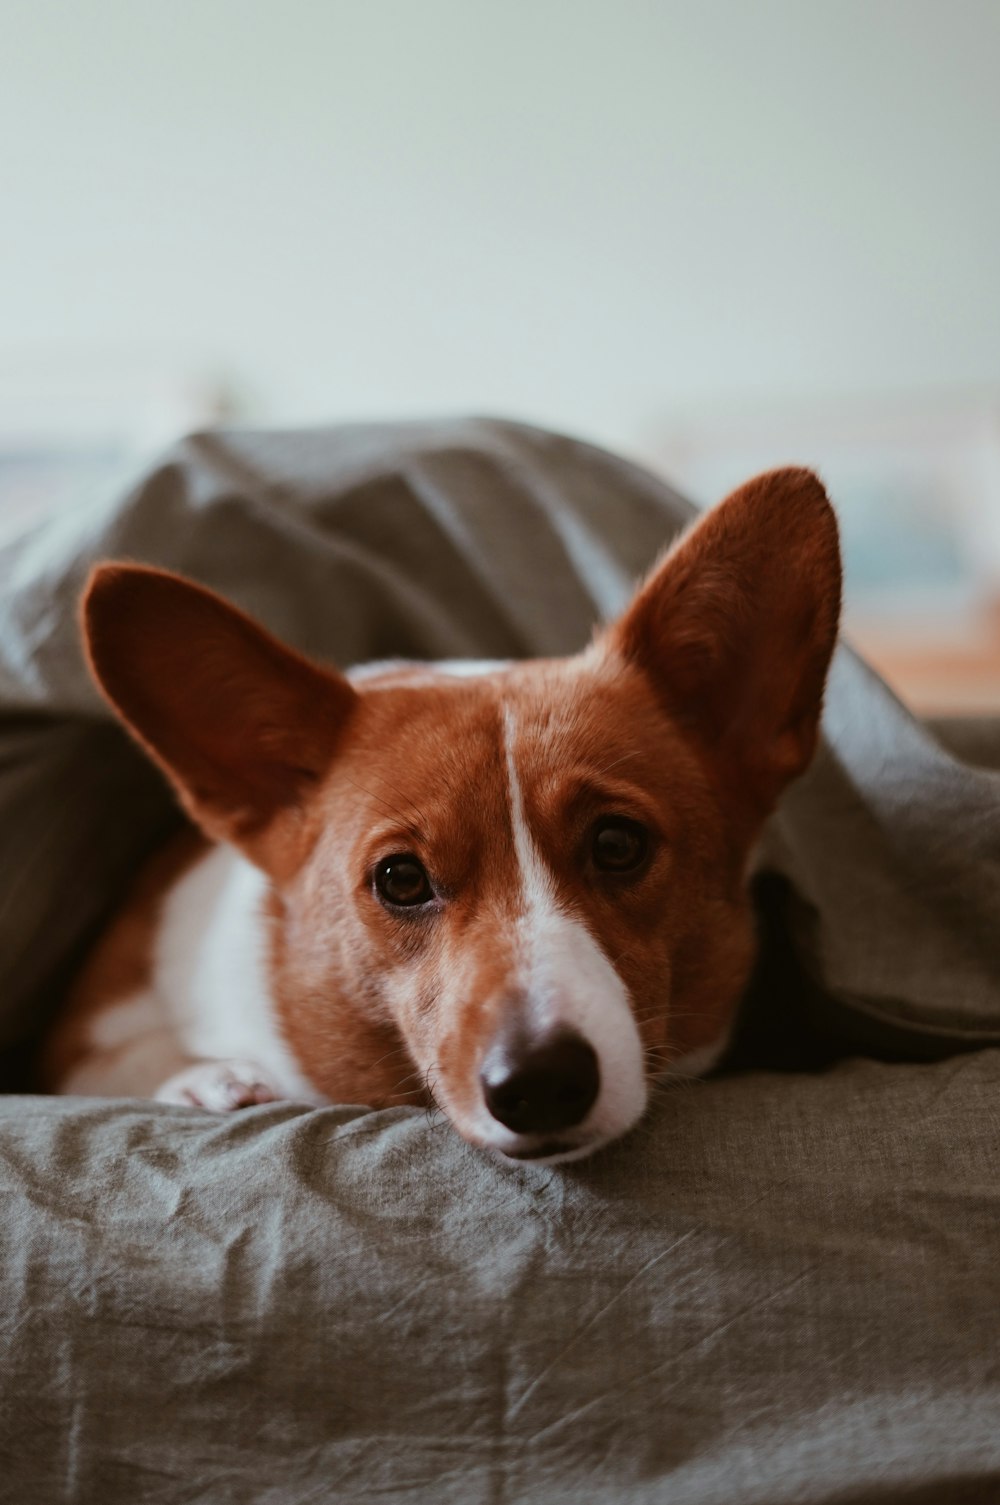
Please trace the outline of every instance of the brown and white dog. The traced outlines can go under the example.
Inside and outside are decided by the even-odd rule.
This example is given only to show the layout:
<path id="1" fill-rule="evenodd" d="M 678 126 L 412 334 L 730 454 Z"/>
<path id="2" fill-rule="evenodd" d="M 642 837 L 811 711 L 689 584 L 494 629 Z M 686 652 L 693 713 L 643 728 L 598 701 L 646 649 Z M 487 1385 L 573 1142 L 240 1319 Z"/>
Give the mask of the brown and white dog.
<path id="1" fill-rule="evenodd" d="M 836 521 L 821 484 L 808 470 L 783 470 L 754 479 L 698 521 L 661 560 L 621 618 L 575 658 L 545 661 L 370 666 L 346 676 L 304 660 L 211 592 L 166 572 L 121 563 L 97 568 L 83 604 L 86 642 L 97 683 L 131 732 L 172 781 L 198 830 L 158 857 L 94 951 L 48 1044 L 47 1083 L 61 1093 L 143 1096 L 223 1110 L 280 1098 L 387 1105 L 437 1103 L 467 1140 L 517 1159 L 550 1162 L 580 1157 L 628 1130 L 645 1110 L 650 1083 L 667 1072 L 702 1072 L 720 1055 L 756 949 L 746 880 L 756 838 L 782 790 L 811 761 L 839 613 L 840 569 Z"/>

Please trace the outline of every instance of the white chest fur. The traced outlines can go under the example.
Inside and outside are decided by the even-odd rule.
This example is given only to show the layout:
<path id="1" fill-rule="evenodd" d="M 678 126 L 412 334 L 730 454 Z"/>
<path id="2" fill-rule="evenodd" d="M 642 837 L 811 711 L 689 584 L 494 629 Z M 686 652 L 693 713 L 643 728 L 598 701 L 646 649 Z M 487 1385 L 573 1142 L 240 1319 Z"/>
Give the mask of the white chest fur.
<path id="1" fill-rule="evenodd" d="M 203 1060 L 243 1060 L 257 1063 L 280 1096 L 312 1103 L 324 1102 L 299 1067 L 278 1028 L 267 975 L 266 955 L 265 876 L 228 847 L 215 847 L 178 882 L 166 899 L 153 946 L 150 988 L 109 1008 L 95 1020 L 90 1033 L 96 1052 L 112 1052 L 122 1071 L 130 1054 L 134 1070 L 141 1057 L 145 1090 L 152 1091 L 182 1063 Z M 114 1090 L 114 1067 L 103 1082 L 97 1078 L 99 1055 L 68 1081 L 62 1090 L 88 1092 Z"/>

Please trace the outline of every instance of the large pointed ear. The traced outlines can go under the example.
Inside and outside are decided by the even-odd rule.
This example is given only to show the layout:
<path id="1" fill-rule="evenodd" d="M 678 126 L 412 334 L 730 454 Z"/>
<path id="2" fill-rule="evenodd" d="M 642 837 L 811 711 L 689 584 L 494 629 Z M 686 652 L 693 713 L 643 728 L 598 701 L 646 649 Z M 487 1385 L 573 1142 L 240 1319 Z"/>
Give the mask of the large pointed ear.
<path id="1" fill-rule="evenodd" d="M 815 750 L 826 676 L 838 629 L 841 588 L 840 554 L 835 516 L 819 479 L 806 469 L 783 469 L 752 479 L 696 522 L 661 561 L 610 634 L 616 649 L 646 670 L 667 710 L 715 757 L 736 795 L 749 795 L 759 811 L 769 809 L 787 783 L 806 768 Z"/>
<path id="2" fill-rule="evenodd" d="M 338 739 L 358 697 L 344 677 L 316 666 L 277 641 L 239 610 L 211 592 L 176 575 L 150 568 L 114 563 L 95 568 L 83 599 L 84 636 L 93 676 L 114 709 L 175 785 L 187 810 L 210 836 L 233 841 L 261 866 L 273 872 L 294 867 L 303 838 L 303 803 L 329 766 Z"/>

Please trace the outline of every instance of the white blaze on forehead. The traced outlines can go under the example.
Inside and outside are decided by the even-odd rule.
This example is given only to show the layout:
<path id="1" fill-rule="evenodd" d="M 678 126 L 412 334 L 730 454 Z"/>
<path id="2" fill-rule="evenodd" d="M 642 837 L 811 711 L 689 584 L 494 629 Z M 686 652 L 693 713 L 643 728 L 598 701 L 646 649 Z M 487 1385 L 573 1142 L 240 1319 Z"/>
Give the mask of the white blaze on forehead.
<path id="1" fill-rule="evenodd" d="M 536 845 L 527 818 L 516 758 L 517 726 L 510 706 L 504 707 L 504 738 L 513 838 L 521 885 L 521 904 L 517 922 L 517 982 L 529 1008 L 528 1024 L 542 1033 L 559 1026 L 575 1030 L 593 1047 L 598 1059 L 601 1086 L 597 1100 L 580 1130 L 591 1140 L 617 1137 L 639 1118 L 647 1103 L 642 1047 L 623 981 L 585 925 L 560 907 L 553 877 Z M 516 1138 L 491 1120 L 493 1140 Z"/>
<path id="2" fill-rule="evenodd" d="M 554 905 L 555 893 L 551 875 L 535 845 L 528 825 L 514 751 L 516 735 L 516 723 L 511 707 L 504 707 L 504 743 L 514 844 L 521 878 L 525 917 L 535 910 Z"/>

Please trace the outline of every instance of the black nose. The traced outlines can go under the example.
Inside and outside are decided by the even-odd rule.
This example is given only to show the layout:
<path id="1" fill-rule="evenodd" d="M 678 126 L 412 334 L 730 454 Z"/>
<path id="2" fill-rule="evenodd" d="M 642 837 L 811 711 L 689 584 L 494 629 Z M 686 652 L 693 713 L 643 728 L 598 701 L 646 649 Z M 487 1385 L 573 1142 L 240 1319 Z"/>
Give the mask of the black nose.
<path id="1" fill-rule="evenodd" d="M 598 1096 L 600 1080 L 596 1051 L 579 1035 L 564 1027 L 541 1037 L 497 1040 L 487 1053 L 480 1074 L 485 1103 L 493 1117 L 516 1133 L 549 1132 L 578 1125 L 586 1116 Z"/>

